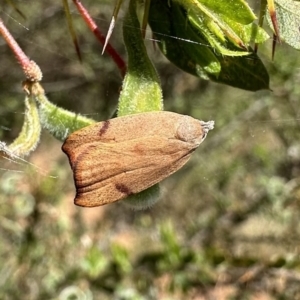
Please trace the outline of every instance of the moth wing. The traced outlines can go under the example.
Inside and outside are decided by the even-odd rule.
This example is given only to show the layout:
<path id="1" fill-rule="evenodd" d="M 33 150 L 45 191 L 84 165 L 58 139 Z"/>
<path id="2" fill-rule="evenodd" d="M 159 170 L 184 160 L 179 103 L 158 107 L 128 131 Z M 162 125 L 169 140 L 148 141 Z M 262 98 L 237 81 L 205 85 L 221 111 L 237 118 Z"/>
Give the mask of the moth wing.
<path id="1" fill-rule="evenodd" d="M 96 123 L 79 130 L 69 135 L 63 146 L 63 151 L 67 152 L 68 148 L 73 150 L 85 143 L 91 143 L 95 141 L 104 142 L 121 142 L 148 136 L 159 135 L 163 137 L 170 138 L 176 137 L 175 136 L 177 128 L 182 121 L 188 119 L 192 124 L 192 122 L 196 124 L 201 128 L 200 122 L 192 117 L 184 116 L 176 113 L 164 111 L 158 111 L 154 112 L 151 112 L 129 115 L 108 120 Z"/>
<path id="2" fill-rule="evenodd" d="M 173 173 L 186 163 L 196 146 L 176 139 L 169 139 L 156 136 L 150 138 L 141 138 L 124 142 L 116 143 L 104 143 L 94 142 L 87 145 L 85 144 L 77 148 L 78 155 L 71 165 L 73 170 L 76 189 L 75 205 L 89 207 L 98 206 L 120 200 L 128 196 L 139 192 L 159 182 Z"/>

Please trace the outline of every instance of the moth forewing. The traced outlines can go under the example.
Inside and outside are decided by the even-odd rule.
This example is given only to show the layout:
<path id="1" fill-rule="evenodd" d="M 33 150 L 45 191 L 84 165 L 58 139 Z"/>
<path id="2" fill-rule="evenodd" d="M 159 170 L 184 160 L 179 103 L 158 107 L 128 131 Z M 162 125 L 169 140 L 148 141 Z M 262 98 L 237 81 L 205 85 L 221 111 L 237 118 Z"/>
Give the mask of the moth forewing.
<path id="1" fill-rule="evenodd" d="M 150 112 L 116 118 L 89 126 L 70 135 L 65 142 L 62 149 L 68 155 L 71 167 L 73 171 L 76 190 L 75 204 L 90 207 L 102 205 L 123 199 L 132 194 L 140 192 L 159 182 L 181 168 L 188 160 L 191 154 L 201 143 L 209 130 L 213 128 L 213 122 L 201 122 L 191 117 L 169 112 Z"/>

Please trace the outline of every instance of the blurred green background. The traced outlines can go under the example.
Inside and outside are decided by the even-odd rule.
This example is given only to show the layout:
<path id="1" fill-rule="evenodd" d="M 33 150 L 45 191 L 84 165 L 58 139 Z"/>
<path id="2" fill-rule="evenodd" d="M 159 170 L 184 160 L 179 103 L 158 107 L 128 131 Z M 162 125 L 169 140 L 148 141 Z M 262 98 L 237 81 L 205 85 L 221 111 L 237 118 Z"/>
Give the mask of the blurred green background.
<path id="1" fill-rule="evenodd" d="M 185 167 L 161 183 L 162 194 L 159 203 L 145 211 L 134 211 L 121 202 L 93 209 L 75 207 L 73 201 L 75 192 L 71 171 L 66 157 L 61 150 L 61 143 L 44 131 L 37 151 L 24 161 L 12 161 L 0 158 L 0 299 L 237 299 L 300 299 L 300 140 L 300 54 L 284 44 L 278 45 L 274 61 L 271 60 L 271 41 L 261 47 L 258 52 L 270 73 L 272 90 L 253 93 L 197 79 L 172 66 L 153 46 L 150 29 L 145 44 L 161 78 L 166 110 L 187 114 L 202 120 L 215 120 L 216 125 Z M 21 17 L 3 0 L 0 16 L 27 55 L 38 63 L 44 73 L 43 85 L 50 100 L 57 105 L 86 115 L 97 120 L 109 119 L 115 111 L 122 81 L 118 71 L 107 55 L 101 56 L 102 47 L 88 30 L 75 8 L 71 6 L 84 62 L 79 64 L 69 33 L 61 2 L 31 1 L 15 1 L 27 19 Z M 23 74 L 4 40 L 0 39 L 1 66 L 0 71 L 0 140 L 9 143 L 16 137 L 22 126 L 24 97 L 21 86 Z M 89 1 L 83 2 L 102 31 L 107 32 L 113 7 L 112 1 Z M 122 12 L 111 41 L 122 56 L 126 58 L 122 37 Z M 257 10 L 259 3 L 253 2 L 252 7 Z"/>

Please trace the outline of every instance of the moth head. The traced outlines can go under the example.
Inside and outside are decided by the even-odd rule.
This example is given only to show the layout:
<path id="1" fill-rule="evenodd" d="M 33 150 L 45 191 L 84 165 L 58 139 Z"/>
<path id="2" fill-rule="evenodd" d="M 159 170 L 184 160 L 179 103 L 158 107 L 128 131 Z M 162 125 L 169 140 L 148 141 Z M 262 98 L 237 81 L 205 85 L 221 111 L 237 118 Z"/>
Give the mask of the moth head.
<path id="1" fill-rule="evenodd" d="M 176 138 L 177 138 L 185 142 L 186 142 L 199 145 L 205 138 L 207 135 L 208 131 L 213 129 L 214 127 L 214 121 L 207 121 L 209 122 L 200 121 L 191 117 L 187 116 L 183 116 L 179 122 L 176 131 Z"/>
<path id="2" fill-rule="evenodd" d="M 202 127 L 203 133 L 202 137 L 202 141 L 206 138 L 208 131 L 212 130 L 214 127 L 214 120 L 213 122 L 212 120 L 207 122 L 201 121 L 200 122 L 200 123 Z"/>

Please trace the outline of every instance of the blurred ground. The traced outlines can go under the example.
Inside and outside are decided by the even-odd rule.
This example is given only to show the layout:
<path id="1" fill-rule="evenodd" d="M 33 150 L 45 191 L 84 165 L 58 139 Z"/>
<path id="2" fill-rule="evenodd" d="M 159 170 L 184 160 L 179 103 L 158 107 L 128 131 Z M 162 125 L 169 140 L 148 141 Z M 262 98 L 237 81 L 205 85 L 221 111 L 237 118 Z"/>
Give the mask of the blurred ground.
<path id="1" fill-rule="evenodd" d="M 253 299 L 257 300 L 282 299 L 300 299 L 299 221 L 300 195 L 300 146 L 299 137 L 300 57 L 298 52 L 284 45 L 279 45 L 273 63 L 270 58 L 270 43 L 261 48 L 259 53 L 270 72 L 272 91 L 248 92 L 200 80 L 184 73 L 169 64 L 153 47 L 151 41 L 147 39 L 146 44 L 160 74 L 164 92 L 166 110 L 188 114 L 203 120 L 215 120 L 216 126 L 185 167 L 161 184 L 162 195 L 159 203 L 146 211 L 135 211 L 121 203 L 90 209 L 73 206 L 74 189 L 72 175 L 66 157 L 61 151 L 61 144 L 44 131 L 39 148 L 25 161 L 12 162 L 2 159 L 0 163 L 0 266 L 0 299 Z M 40 65 L 44 74 L 43 84 L 50 100 L 58 105 L 100 120 L 109 118 L 115 110 L 121 83 L 119 73 L 106 55 L 100 56 L 102 48 L 88 31 L 75 10 L 73 12 L 84 60 L 82 65 L 78 62 L 68 31 L 61 2 L 16 2 L 27 18 L 24 20 L 5 3 L 0 15 L 26 53 Z M 1 65 L 0 74 L 1 107 L 0 112 L 0 139 L 9 143 L 16 137 L 22 125 L 23 97 L 21 88 L 22 74 L 4 41 L 0 40 Z M 106 33 L 112 8 L 110 1 L 102 1 L 101 5 L 92 1 L 84 1 L 102 30 Z M 125 58 L 121 35 L 121 27 L 117 26 L 111 42 Z"/>

